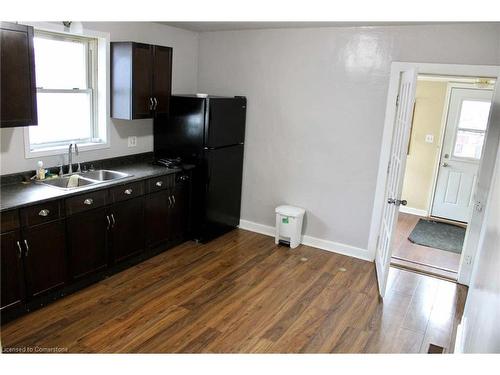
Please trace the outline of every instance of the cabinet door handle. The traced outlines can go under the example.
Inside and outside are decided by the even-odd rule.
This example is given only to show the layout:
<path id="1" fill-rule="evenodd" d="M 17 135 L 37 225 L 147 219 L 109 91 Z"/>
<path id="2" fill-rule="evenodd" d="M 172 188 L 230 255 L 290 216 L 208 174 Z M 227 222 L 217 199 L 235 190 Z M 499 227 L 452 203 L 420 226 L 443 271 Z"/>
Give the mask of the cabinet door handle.
<path id="1" fill-rule="evenodd" d="M 113 214 L 111 214 L 112 224 L 111 228 L 115 228 L 114 227 L 116 223 L 115 219 Z"/>
<path id="2" fill-rule="evenodd" d="M 24 242 L 26 249 L 25 256 L 27 257 L 29 253 L 29 246 L 27 241 L 25 238 Z"/>
<path id="3" fill-rule="evenodd" d="M 168 196 L 169 204 L 169 208 L 172 207 L 172 203 L 171 196 Z"/>
<path id="4" fill-rule="evenodd" d="M 152 110 L 153 110 L 154 105 L 153 98 L 151 97 L 149 98 L 150 102 L 150 106 L 149 109 Z"/>
<path id="5" fill-rule="evenodd" d="M 93 200 L 92 198 L 89 198 L 85 199 L 83 203 L 86 205 L 91 205 L 93 204 Z"/>
<path id="6" fill-rule="evenodd" d="M 20 259 L 22 256 L 22 250 L 21 245 L 19 241 L 16 241 L 16 242 L 18 249 L 18 258 Z"/>
<path id="7" fill-rule="evenodd" d="M 158 103 L 158 101 L 156 97 L 152 98 L 154 99 L 154 110 L 156 110 Z"/>
<path id="8" fill-rule="evenodd" d="M 158 187 L 161 187 L 163 184 L 163 182 L 161 181 L 157 181 L 155 185 Z"/>
<path id="9" fill-rule="evenodd" d="M 49 215 L 50 211 L 47 209 L 43 209 L 39 212 L 39 216 L 46 217 Z"/>
<path id="10" fill-rule="evenodd" d="M 175 206 L 176 202 L 174 194 L 173 196 L 172 194 L 173 206 Z"/>
<path id="11" fill-rule="evenodd" d="M 133 189 L 129 188 L 130 189 L 127 189 L 123 192 L 127 195 L 131 195 L 133 191 Z"/>
<path id="12" fill-rule="evenodd" d="M 108 230 L 110 229 L 111 223 L 109 215 L 106 215 L 107 223 L 108 221 L 107 230 Z"/>

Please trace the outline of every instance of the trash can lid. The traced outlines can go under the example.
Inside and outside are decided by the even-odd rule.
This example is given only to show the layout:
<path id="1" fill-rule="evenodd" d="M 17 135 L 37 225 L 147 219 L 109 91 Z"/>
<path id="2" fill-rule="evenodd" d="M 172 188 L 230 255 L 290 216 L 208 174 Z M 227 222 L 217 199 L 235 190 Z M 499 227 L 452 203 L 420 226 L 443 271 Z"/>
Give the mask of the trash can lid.
<path id="1" fill-rule="evenodd" d="M 275 212 L 282 215 L 294 217 L 300 216 L 305 214 L 305 209 L 298 207 L 286 205 L 283 205 L 276 207 Z"/>

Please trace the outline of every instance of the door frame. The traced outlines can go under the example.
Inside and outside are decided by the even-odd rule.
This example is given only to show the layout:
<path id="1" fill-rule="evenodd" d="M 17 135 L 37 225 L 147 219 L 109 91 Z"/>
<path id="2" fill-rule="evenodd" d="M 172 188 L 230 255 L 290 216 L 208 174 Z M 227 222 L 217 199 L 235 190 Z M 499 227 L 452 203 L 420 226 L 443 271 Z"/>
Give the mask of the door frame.
<path id="1" fill-rule="evenodd" d="M 493 174 L 497 151 L 500 141 L 500 66 L 448 64 L 424 63 L 412 62 L 392 62 L 391 67 L 381 148 L 370 230 L 368 242 L 368 252 L 371 259 L 375 259 L 377 247 L 377 239 L 381 223 L 387 178 L 387 170 L 389 163 L 395 121 L 393 121 L 396 111 L 396 103 L 399 87 L 400 75 L 406 70 L 415 69 L 418 74 L 449 76 L 464 76 L 492 78 L 496 79 L 490 114 L 483 151 L 483 156 L 480 162 L 477 183 L 474 196 L 475 205 L 471 212 L 462 254 L 458 276 L 458 282 L 465 285 L 469 284 L 480 233 L 484 217 L 484 205 L 487 200 Z"/>
<path id="2" fill-rule="evenodd" d="M 481 87 L 479 84 L 471 82 L 472 83 L 462 82 L 448 82 L 444 105 L 441 123 L 440 142 L 438 155 L 434 165 L 433 175 L 432 182 L 432 187 L 429 199 L 429 204 L 427 208 L 428 217 L 433 217 L 432 213 L 432 209 L 434 201 L 438 178 L 440 163 L 447 129 L 448 121 L 448 114 L 450 107 L 450 103 L 452 90 L 456 88 L 494 91 L 496 87 L 492 86 L 488 88 Z M 482 153 L 480 161 L 483 157 Z"/>

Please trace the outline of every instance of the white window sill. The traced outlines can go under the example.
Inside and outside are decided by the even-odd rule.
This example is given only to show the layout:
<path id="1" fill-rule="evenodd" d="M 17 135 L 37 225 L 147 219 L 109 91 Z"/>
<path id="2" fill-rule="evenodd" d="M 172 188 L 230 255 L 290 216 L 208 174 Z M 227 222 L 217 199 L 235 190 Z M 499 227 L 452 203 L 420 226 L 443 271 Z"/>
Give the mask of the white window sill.
<path id="1" fill-rule="evenodd" d="M 68 145 L 62 146 L 53 147 L 39 148 L 33 150 L 29 149 L 25 150 L 25 158 L 29 159 L 47 156 L 59 155 L 68 153 L 69 143 Z M 94 150 L 105 149 L 110 147 L 110 143 L 101 142 L 97 143 L 77 143 L 79 152 L 91 151 Z"/>

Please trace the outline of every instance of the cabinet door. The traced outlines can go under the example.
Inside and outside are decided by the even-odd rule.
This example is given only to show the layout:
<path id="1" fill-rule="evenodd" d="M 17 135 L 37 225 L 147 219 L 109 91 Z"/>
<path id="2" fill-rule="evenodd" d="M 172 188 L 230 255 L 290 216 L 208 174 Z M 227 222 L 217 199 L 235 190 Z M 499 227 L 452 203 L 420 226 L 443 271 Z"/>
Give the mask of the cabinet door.
<path id="1" fill-rule="evenodd" d="M 132 72 L 132 92 L 133 112 L 132 119 L 148 118 L 152 118 L 152 109 L 153 105 L 152 98 L 152 79 L 153 75 L 152 66 L 152 46 L 145 44 L 133 43 Z"/>
<path id="2" fill-rule="evenodd" d="M 71 278 L 75 280 L 97 271 L 104 269 L 107 265 L 108 261 L 107 240 L 108 228 L 111 222 L 108 221 L 105 208 L 99 208 L 71 216 L 67 220 L 69 268 Z"/>
<path id="3" fill-rule="evenodd" d="M 169 239 L 170 219 L 170 213 L 169 190 L 164 190 L 145 196 L 145 216 L 146 226 L 145 230 L 146 236 L 146 244 L 149 246 L 155 245 L 168 240 Z"/>
<path id="4" fill-rule="evenodd" d="M 1 309 L 13 308 L 21 304 L 24 298 L 24 284 L 22 264 L 22 252 L 20 234 L 19 230 L 11 232 L 5 233 L 0 236 L 1 242 Z"/>
<path id="5" fill-rule="evenodd" d="M 171 236 L 170 236 L 172 240 L 179 239 L 183 237 L 185 233 L 187 228 L 188 212 L 189 191 L 187 183 L 177 183 L 173 189 L 171 194 L 172 198 L 172 204 L 170 216 L 171 228 Z"/>
<path id="6" fill-rule="evenodd" d="M 63 219 L 51 223 L 43 224 L 28 228 L 23 231 L 23 243 L 25 247 L 24 262 L 26 274 L 27 290 L 29 296 L 36 296 L 43 293 L 64 285 L 66 277 L 66 256 L 65 227 Z"/>
<path id="7" fill-rule="evenodd" d="M 0 119 L 0 127 L 13 127 L 20 126 L 37 125 L 36 92 L 34 62 L 33 31 L 32 27 L 22 25 L 0 22 L 0 68 L 1 72 L 0 77 L 0 106 L 1 110 Z"/>
<path id="8" fill-rule="evenodd" d="M 153 82 L 153 94 L 155 101 L 155 113 L 163 115 L 169 113 L 169 109 L 171 90 L 172 57 L 172 49 L 168 47 L 154 46 Z"/>
<path id="9" fill-rule="evenodd" d="M 139 253 L 144 250 L 144 201 L 143 197 L 139 197 L 118 203 L 112 206 L 110 213 L 112 219 L 111 236 L 113 257 L 115 262 L 123 260 Z"/>

